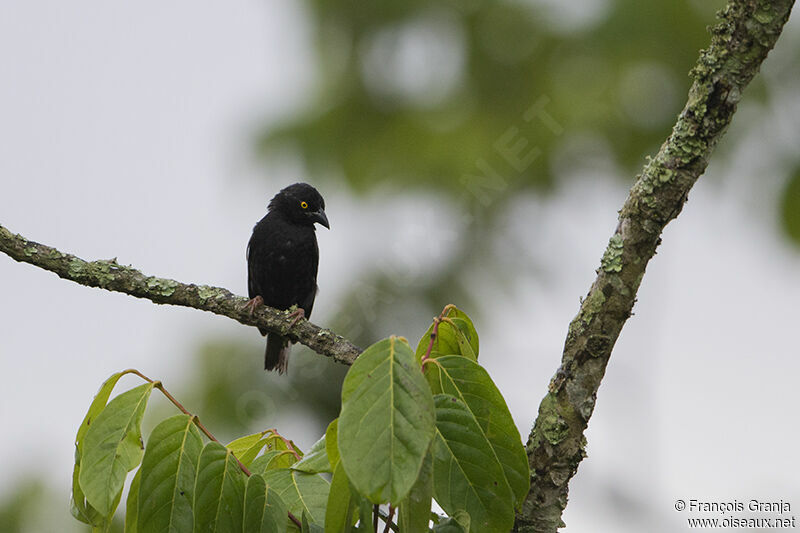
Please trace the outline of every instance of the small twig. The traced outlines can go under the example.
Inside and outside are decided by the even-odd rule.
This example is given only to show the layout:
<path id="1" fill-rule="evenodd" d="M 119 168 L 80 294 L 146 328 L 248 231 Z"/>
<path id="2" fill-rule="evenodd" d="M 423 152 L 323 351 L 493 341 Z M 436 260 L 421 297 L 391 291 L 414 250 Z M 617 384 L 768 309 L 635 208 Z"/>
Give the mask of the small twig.
<path id="1" fill-rule="evenodd" d="M 395 508 L 391 505 L 389 506 L 389 510 L 388 517 L 387 515 L 384 519 L 385 525 L 383 532 L 383 533 L 387 533 L 391 530 L 392 520 L 395 512 Z"/>
<path id="2" fill-rule="evenodd" d="M 278 432 L 276 428 L 271 428 L 264 431 L 262 435 L 269 433 L 277 437 L 282 440 L 287 447 L 287 451 L 293 454 L 298 461 L 302 459 L 302 455 L 298 452 L 292 440 L 288 439 L 284 437 Z"/>
<path id="3" fill-rule="evenodd" d="M 450 310 L 451 310 L 457 307 L 453 304 L 447 304 L 443 309 L 439 316 L 434 318 L 434 322 L 433 329 L 430 335 L 430 341 L 425 354 L 421 359 L 421 363 L 424 363 L 430 356 L 432 352 L 433 346 L 438 335 L 438 329 L 441 321 L 447 321 L 453 324 L 451 320 L 448 317 Z"/>
<path id="4" fill-rule="evenodd" d="M 378 523 L 380 512 L 379 505 L 375 504 L 373 508 L 373 532 L 377 533 L 378 527 Z"/>
<path id="5" fill-rule="evenodd" d="M 423 363 L 429 358 L 435 341 L 438 335 L 438 328 L 441 320 L 439 316 L 434 319 L 434 325 L 432 331 L 430 335 L 430 340 L 426 352 L 420 361 Z"/>
<path id="6" fill-rule="evenodd" d="M 127 369 L 120 374 L 134 374 L 140 377 L 146 381 L 153 384 L 155 388 L 161 391 L 164 396 L 183 413 L 189 416 L 195 425 L 211 440 L 219 444 L 223 444 L 219 440 L 214 437 L 206 427 L 202 424 L 197 416 L 191 413 L 165 389 L 161 381 L 151 379 L 135 369 Z M 233 455 L 244 474 L 251 477 L 251 473 L 235 455 Z"/>
<path id="7" fill-rule="evenodd" d="M 121 375 L 130 374 L 134 374 L 146 381 L 153 384 L 165 397 L 183 413 L 189 416 L 194 424 L 211 440 L 222 445 L 222 443 L 202 424 L 197 416 L 191 413 L 173 396 L 166 390 L 161 381 L 154 380 L 143 374 L 139 371 L 135 369 L 128 369 L 120 373 Z M 232 455 L 244 474 L 249 477 L 252 475 L 248 468 L 233 454 Z M 302 528 L 301 522 L 289 511 L 288 516 L 291 521 L 300 528 Z M 284 440 L 286 440 L 275 431 L 274 433 Z M 292 450 L 293 453 L 297 454 Z"/>
<path id="8" fill-rule="evenodd" d="M 290 451 L 295 457 L 299 462 L 302 458 L 302 457 L 295 448 L 293 442 L 290 440 L 288 441 L 282 437 L 281 437 L 286 443 L 289 448 L 288 451 Z"/>
<path id="9" fill-rule="evenodd" d="M 388 521 L 389 527 L 393 532 L 395 532 L 399 533 L 399 526 L 390 520 L 389 519 L 388 515 L 379 510 L 379 514 L 380 518 L 384 520 L 386 523 L 387 519 Z"/>
<path id="10" fill-rule="evenodd" d="M 449 324 L 455 328 L 457 328 L 458 327 L 454 321 L 448 316 L 442 316 L 440 319 L 441 321 Z"/>

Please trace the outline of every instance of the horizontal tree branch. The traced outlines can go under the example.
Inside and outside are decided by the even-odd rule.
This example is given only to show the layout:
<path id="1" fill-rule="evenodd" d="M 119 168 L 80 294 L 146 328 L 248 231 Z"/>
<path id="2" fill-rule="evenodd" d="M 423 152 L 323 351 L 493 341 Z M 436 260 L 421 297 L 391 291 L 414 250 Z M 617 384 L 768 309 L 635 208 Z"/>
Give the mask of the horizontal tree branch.
<path id="1" fill-rule="evenodd" d="M 730 0 L 712 31 L 710 48 L 702 53 L 691 74 L 693 79 L 687 102 L 670 136 L 653 159 L 648 161 L 620 211 L 619 222 L 604 254 L 594 282 L 569 328 L 560 367 L 551 381 L 548 393 L 542 401 L 527 446 L 531 474 L 531 489 L 517 518 L 514 531 L 551 533 L 564 526 L 561 517 L 567 503 L 568 484 L 585 454 L 585 431 L 595 405 L 596 396 L 613 348 L 623 326 L 631 313 L 646 266 L 655 253 L 664 227 L 680 213 L 691 188 L 706 168 L 710 155 L 730 123 L 743 90 L 754 76 L 777 40 L 793 6 L 794 0 Z"/>
<path id="2" fill-rule="evenodd" d="M 228 317 L 246 325 L 260 327 L 288 337 L 294 342 L 302 343 L 318 353 L 332 358 L 339 363 L 351 365 L 361 350 L 345 338 L 303 319 L 292 325 L 293 320 L 288 313 L 270 307 L 262 306 L 251 315 L 244 309 L 248 299 L 234 294 L 223 288 L 204 285 L 186 284 L 174 280 L 145 275 L 135 268 L 118 264 L 115 259 L 89 262 L 51 247 L 32 241 L 11 232 L 0 224 L 0 250 L 15 260 L 28 263 L 54 273 L 60 277 L 84 285 L 127 294 L 136 297 L 150 300 L 155 303 L 189 307 Z"/>

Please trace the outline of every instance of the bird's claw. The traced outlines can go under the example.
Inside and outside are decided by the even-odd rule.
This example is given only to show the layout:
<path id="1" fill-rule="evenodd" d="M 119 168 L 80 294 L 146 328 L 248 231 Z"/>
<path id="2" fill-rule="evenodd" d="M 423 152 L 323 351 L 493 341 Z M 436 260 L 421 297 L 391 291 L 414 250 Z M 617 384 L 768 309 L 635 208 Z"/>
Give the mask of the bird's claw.
<path id="1" fill-rule="evenodd" d="M 293 319 L 289 327 L 294 327 L 301 318 L 305 318 L 305 313 L 303 308 L 298 308 L 292 312 L 287 316 Z"/>
<path id="2" fill-rule="evenodd" d="M 247 311 L 251 317 L 257 309 L 264 304 L 263 298 L 260 296 L 256 296 L 248 301 L 243 307 L 242 309 Z"/>

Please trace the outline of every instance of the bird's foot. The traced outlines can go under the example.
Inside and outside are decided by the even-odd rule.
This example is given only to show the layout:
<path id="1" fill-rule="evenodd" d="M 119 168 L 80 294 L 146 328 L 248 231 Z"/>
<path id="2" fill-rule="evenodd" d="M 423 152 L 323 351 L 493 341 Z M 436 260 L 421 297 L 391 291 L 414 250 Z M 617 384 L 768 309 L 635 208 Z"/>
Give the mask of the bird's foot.
<path id="1" fill-rule="evenodd" d="M 251 317 L 257 309 L 264 304 L 263 298 L 259 295 L 249 300 L 242 308 L 243 310 L 247 310 Z"/>
<path id="2" fill-rule="evenodd" d="M 293 319 L 289 327 L 294 327 L 301 318 L 305 318 L 305 313 L 303 308 L 298 308 L 287 315 Z"/>

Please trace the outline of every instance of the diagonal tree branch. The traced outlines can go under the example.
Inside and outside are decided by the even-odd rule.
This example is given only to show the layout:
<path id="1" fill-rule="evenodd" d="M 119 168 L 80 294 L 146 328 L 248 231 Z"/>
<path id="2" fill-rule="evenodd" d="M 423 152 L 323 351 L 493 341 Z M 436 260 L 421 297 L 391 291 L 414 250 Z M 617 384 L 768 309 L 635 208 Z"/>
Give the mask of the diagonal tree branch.
<path id="1" fill-rule="evenodd" d="M 31 241 L 11 232 L 0 224 L 0 250 L 19 262 L 26 262 L 52 272 L 63 278 L 80 284 L 128 294 L 135 297 L 147 299 L 159 304 L 168 304 L 195 308 L 231 318 L 245 325 L 259 326 L 288 337 L 294 342 L 300 342 L 318 353 L 332 358 L 339 363 L 351 364 L 361 351 L 345 338 L 302 319 L 292 326 L 293 320 L 288 313 L 269 307 L 260 307 L 252 316 L 243 308 L 248 300 L 225 289 L 205 285 L 185 284 L 174 280 L 149 276 L 129 266 L 120 265 L 114 260 L 101 260 L 89 262 L 51 247 Z"/>
<path id="2" fill-rule="evenodd" d="M 614 345 L 626 320 L 630 316 L 647 263 L 654 255 L 665 225 L 679 214 L 691 188 L 707 166 L 710 155 L 730 123 L 743 90 L 753 77 L 777 40 L 793 6 L 795 0 L 731 0 L 720 15 L 720 22 L 711 29 L 710 49 L 702 52 L 691 74 L 693 79 L 687 102 L 670 136 L 653 159 L 648 161 L 620 211 L 619 223 L 606 249 L 594 282 L 569 328 L 560 367 L 552 379 L 527 443 L 527 449 L 531 471 L 531 489 L 516 520 L 515 531 L 551 533 L 564 526 L 561 517 L 567 503 L 568 485 L 585 453 L 585 431 L 595 405 L 596 396 Z"/>

